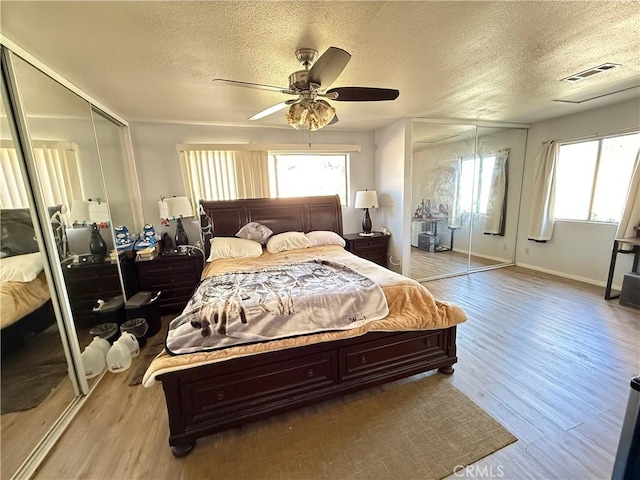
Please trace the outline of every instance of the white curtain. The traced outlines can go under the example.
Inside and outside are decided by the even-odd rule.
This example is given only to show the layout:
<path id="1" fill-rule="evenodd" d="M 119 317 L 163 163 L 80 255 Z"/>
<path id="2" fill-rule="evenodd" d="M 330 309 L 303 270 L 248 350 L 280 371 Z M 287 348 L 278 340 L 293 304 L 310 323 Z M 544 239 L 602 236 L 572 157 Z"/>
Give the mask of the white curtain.
<path id="1" fill-rule="evenodd" d="M 510 149 L 506 148 L 497 152 L 494 164 L 484 224 L 484 234 L 504 235 L 506 208 L 507 176 L 507 165 Z"/>
<path id="2" fill-rule="evenodd" d="M 0 149 L 0 208 L 7 209 L 26 208 L 29 206 L 25 188 L 25 184 L 20 171 L 19 162 L 15 148 L 8 148 L 3 145 Z"/>
<path id="3" fill-rule="evenodd" d="M 451 175 L 452 183 L 451 194 L 452 192 L 452 199 L 450 208 L 448 214 L 448 227 L 453 229 L 456 228 L 461 228 L 461 208 L 460 210 L 461 200 L 460 196 L 461 192 L 461 167 L 462 158 L 458 157 L 454 162 Z"/>
<path id="4" fill-rule="evenodd" d="M 533 192 L 529 224 L 528 239 L 538 241 L 546 241 L 552 238 L 554 224 L 554 214 L 556 171 L 557 161 L 559 154 L 560 142 L 556 140 L 544 142 L 542 149 L 537 158 L 537 163 L 533 186 Z"/>
<path id="5" fill-rule="evenodd" d="M 637 156 L 623 212 L 616 234 L 616 238 L 628 238 L 637 236 L 633 226 L 640 226 L 640 149 Z"/>
<path id="6" fill-rule="evenodd" d="M 234 155 L 236 170 L 236 187 L 238 198 L 265 198 L 270 196 L 268 164 L 268 157 L 267 152 L 261 151 L 235 151 Z"/>
<path id="7" fill-rule="evenodd" d="M 38 177 L 46 205 L 66 205 L 69 209 L 73 200 L 79 200 L 84 197 L 77 153 L 77 145 L 66 142 L 53 142 L 33 141 L 33 149 Z M 21 176 L 17 153 L 12 144 L 2 142 L 0 149 L 0 208 L 28 208 L 28 203 L 23 180 Z"/>
<path id="8" fill-rule="evenodd" d="M 268 157 L 267 152 L 259 151 L 227 151 L 205 150 L 188 150 L 179 152 L 182 172 L 186 191 L 192 202 L 194 211 L 198 211 L 199 200 L 227 200 L 243 198 L 258 198 L 270 196 L 268 174 Z"/>

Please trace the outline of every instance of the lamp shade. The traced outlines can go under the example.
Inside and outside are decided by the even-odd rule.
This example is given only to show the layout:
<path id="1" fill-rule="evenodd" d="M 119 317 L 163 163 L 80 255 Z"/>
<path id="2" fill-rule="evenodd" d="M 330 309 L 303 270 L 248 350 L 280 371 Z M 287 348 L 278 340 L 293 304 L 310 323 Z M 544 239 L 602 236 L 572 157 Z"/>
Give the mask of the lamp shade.
<path id="1" fill-rule="evenodd" d="M 290 106 L 288 112 L 285 116 L 285 119 L 289 125 L 296 129 L 307 129 L 311 131 L 319 130 L 330 123 L 333 119 L 335 115 L 335 109 L 325 101 L 321 100 L 303 101 L 299 103 L 295 103 Z"/>
<path id="2" fill-rule="evenodd" d="M 87 222 L 90 220 L 89 209 L 89 202 L 85 201 L 73 200 L 69 216 L 72 223 L 78 223 Z"/>
<path id="3" fill-rule="evenodd" d="M 110 222 L 107 203 L 102 202 L 75 200 L 72 203 L 70 214 L 69 216 L 72 223 L 81 223 L 85 222 L 94 223 Z"/>
<path id="4" fill-rule="evenodd" d="M 174 197 L 166 198 L 158 203 L 159 211 L 159 217 L 171 219 L 193 217 L 193 212 L 191 203 L 188 197 L 184 196 L 182 197 Z"/>
<path id="5" fill-rule="evenodd" d="M 362 209 L 371 208 L 378 208 L 378 203 L 376 191 L 364 190 L 366 191 L 357 191 L 356 194 L 354 208 L 364 208 Z"/>

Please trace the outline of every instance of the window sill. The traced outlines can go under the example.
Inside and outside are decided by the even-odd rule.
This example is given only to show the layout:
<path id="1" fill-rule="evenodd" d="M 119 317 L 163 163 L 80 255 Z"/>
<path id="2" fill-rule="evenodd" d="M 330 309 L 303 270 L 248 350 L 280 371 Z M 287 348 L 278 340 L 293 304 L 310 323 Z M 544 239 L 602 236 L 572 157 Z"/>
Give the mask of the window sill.
<path id="1" fill-rule="evenodd" d="M 585 220 L 563 219 L 555 219 L 555 222 L 570 223 L 589 224 L 593 225 L 612 226 L 616 226 L 620 223 L 618 222 L 607 222 L 597 221 Z"/>

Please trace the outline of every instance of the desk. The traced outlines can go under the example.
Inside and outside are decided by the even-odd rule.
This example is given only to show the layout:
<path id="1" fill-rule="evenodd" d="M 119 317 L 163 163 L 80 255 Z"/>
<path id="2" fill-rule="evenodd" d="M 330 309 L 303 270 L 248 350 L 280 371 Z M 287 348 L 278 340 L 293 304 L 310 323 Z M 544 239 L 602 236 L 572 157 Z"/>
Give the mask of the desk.
<path id="1" fill-rule="evenodd" d="M 638 267 L 640 256 L 640 237 L 621 238 L 615 239 L 613 245 L 612 254 L 608 278 L 607 281 L 604 298 L 608 300 L 611 299 L 618 298 L 620 294 L 612 294 L 611 291 L 616 262 L 618 253 L 633 253 L 634 257 L 632 269 L 632 272 L 638 273 Z M 632 250 L 621 250 L 621 244 L 628 244 L 632 245 Z"/>
<path id="2" fill-rule="evenodd" d="M 448 217 L 412 217 L 412 223 L 421 223 L 426 225 L 426 231 L 419 227 L 418 234 L 427 234 L 435 239 L 433 249 L 427 251 L 439 252 L 453 250 L 454 230 L 460 227 L 448 227 L 450 230 L 450 246 L 448 247 L 443 246 L 439 240 L 438 231 L 438 222 L 448 223 Z M 420 248 L 418 240 L 415 245 L 412 243 L 413 246 Z"/>

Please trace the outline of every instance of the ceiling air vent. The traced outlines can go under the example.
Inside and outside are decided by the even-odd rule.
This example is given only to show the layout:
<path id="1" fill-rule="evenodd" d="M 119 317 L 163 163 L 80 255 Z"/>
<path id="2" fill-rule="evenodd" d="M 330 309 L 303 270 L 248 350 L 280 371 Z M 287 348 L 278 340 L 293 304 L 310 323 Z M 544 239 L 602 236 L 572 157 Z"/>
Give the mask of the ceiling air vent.
<path id="1" fill-rule="evenodd" d="M 594 75 L 613 69 L 620 66 L 620 64 L 610 63 L 605 63 L 600 65 L 572 75 L 568 77 L 561 79 L 561 81 L 572 83 L 579 82 Z"/>

